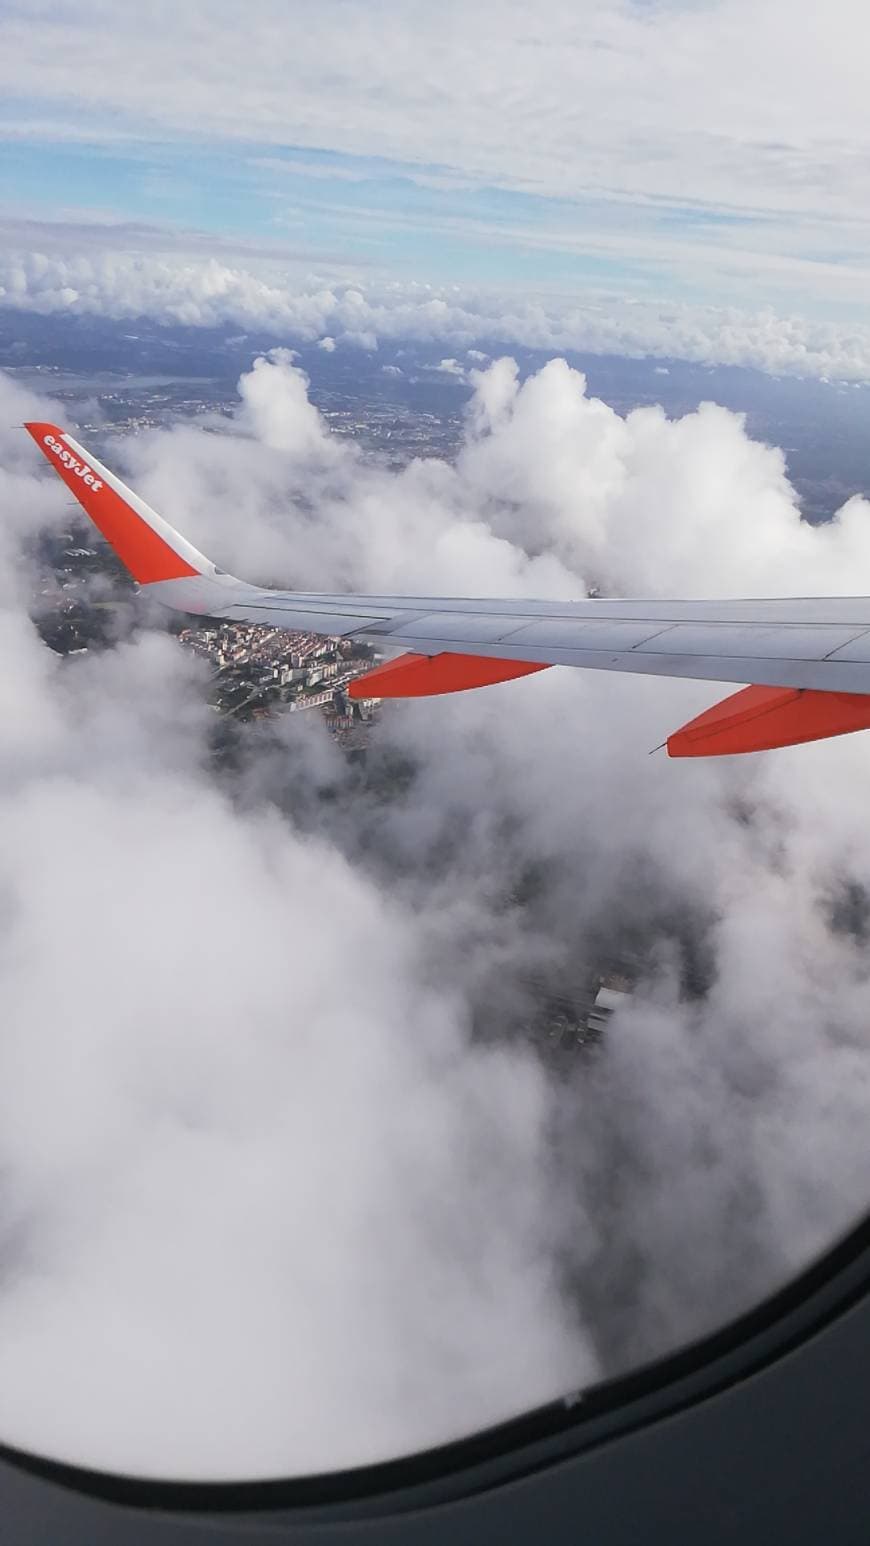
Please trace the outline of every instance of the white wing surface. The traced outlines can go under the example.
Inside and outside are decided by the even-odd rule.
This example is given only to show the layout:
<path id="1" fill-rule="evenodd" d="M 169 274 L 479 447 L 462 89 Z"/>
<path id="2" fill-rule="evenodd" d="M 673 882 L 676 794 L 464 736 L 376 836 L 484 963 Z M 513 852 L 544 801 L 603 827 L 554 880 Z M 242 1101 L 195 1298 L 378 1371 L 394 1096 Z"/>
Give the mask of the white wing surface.
<path id="1" fill-rule="evenodd" d="M 145 591 L 170 608 L 192 614 L 362 640 L 379 648 L 411 651 L 418 668 L 396 676 L 394 667 L 380 668 L 370 690 L 376 696 L 408 696 L 478 685 L 554 665 L 701 679 L 788 690 L 752 699 L 753 719 L 776 712 L 804 697 L 802 720 L 816 695 L 862 698 L 870 694 L 870 597 L 691 600 L 579 599 L 570 603 L 541 600 L 305 593 L 262 588 L 222 573 L 72 437 L 51 424 L 31 423 L 25 427 Z M 850 719 L 865 712 L 870 725 L 870 697 L 851 707 L 846 726 L 787 737 L 801 741 L 858 727 Z M 721 745 L 706 750 L 756 749 Z M 391 671 L 398 691 L 389 691 Z M 761 744 L 788 744 L 778 738 Z"/>

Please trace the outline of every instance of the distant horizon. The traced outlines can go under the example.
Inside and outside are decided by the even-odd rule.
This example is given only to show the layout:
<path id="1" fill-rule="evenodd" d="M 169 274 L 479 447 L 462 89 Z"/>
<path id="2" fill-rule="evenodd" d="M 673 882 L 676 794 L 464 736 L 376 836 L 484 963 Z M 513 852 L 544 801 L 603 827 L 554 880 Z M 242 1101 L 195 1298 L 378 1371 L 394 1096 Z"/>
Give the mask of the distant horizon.
<path id="1" fill-rule="evenodd" d="M 524 345 L 647 352 L 802 374 L 870 381 L 870 218 L 865 209 L 868 133 L 862 72 L 842 65 L 856 54 L 850 5 L 838 0 L 796 28 L 786 0 L 724 0 L 696 7 L 677 0 L 605 0 L 598 5 L 553 4 L 540 20 L 518 12 L 508 0 L 487 0 L 470 12 L 452 0 L 438 13 L 385 0 L 359 10 L 325 2 L 315 14 L 267 0 L 249 6 L 242 47 L 233 8 L 219 0 L 204 17 L 161 0 L 147 14 L 107 12 L 101 0 L 42 5 L 9 0 L 0 23 L 0 300 L 46 310 L 198 321 L 282 321 L 284 338 L 342 337 L 365 345 L 382 336 L 474 337 L 499 318 L 498 335 Z M 461 316 L 427 315 L 427 299 Z"/>
<path id="2" fill-rule="evenodd" d="M 745 416 L 751 437 L 782 448 L 805 518 L 814 523 L 828 521 L 851 495 L 870 493 L 870 439 L 866 434 L 867 382 L 826 382 L 818 377 L 774 376 L 752 365 L 718 364 L 664 357 L 522 347 L 505 339 L 481 340 L 487 348 L 458 348 L 455 357 L 445 357 L 441 342 L 397 338 L 382 341 L 371 351 L 346 343 L 324 351 L 321 340 L 298 342 L 288 351 L 309 378 L 311 399 L 320 409 L 357 404 L 364 421 L 370 421 L 376 401 L 406 416 L 436 415 L 440 422 L 439 454 L 450 455 L 460 444 L 462 419 L 478 373 L 499 356 L 515 359 L 520 381 L 535 373 L 552 357 L 561 357 L 586 377 L 588 397 L 598 397 L 623 416 L 635 408 L 659 405 L 669 417 L 678 418 L 708 399 Z M 183 386 L 208 409 L 214 405 L 217 383 L 226 402 L 236 402 L 238 379 L 258 355 L 287 352 L 279 334 L 265 329 L 237 332 L 228 324 L 191 326 L 145 318 L 120 320 L 64 314 L 47 316 L 0 307 L 0 372 L 39 392 L 61 389 L 66 397 L 78 388 L 85 402 L 120 389 L 126 398 L 153 385 Z M 375 435 L 372 447 L 385 451 Z"/>

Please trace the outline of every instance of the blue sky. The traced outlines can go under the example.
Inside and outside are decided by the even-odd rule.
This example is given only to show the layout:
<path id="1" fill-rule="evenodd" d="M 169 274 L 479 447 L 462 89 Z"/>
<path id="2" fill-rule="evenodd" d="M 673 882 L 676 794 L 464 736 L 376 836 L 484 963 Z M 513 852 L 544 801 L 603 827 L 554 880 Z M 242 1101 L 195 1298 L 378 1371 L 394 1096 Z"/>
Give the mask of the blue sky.
<path id="1" fill-rule="evenodd" d="M 641 226 L 650 239 L 741 226 L 741 215 L 659 201 L 639 207 L 627 199 L 592 197 L 570 200 L 468 181 L 439 165 L 410 166 L 379 159 L 290 146 L 149 142 L 10 139 L 0 161 L 0 207 L 8 216 L 141 223 L 179 233 L 193 229 L 231 241 L 263 243 L 315 264 L 326 260 L 447 283 L 480 283 L 528 286 L 650 288 L 677 295 L 695 288 L 684 279 L 678 284 L 665 262 L 640 248 L 630 256 L 601 250 L 601 245 Z"/>
<path id="2" fill-rule="evenodd" d="M 219 254 L 225 262 L 248 265 L 271 259 L 290 270 L 361 283 L 455 287 L 503 292 L 506 318 L 516 306 L 657 307 L 657 338 L 672 307 L 682 308 L 679 346 L 697 349 L 684 308 L 718 309 L 718 354 L 729 359 L 732 312 L 745 336 L 759 312 L 782 318 L 786 347 L 799 364 L 802 330 L 836 329 L 835 356 L 850 355 L 853 330 L 870 329 L 870 213 L 865 209 L 870 143 L 863 72 L 862 23 L 851 0 L 835 0 L 794 27 L 791 0 L 552 0 L 539 18 L 515 0 L 444 1 L 437 10 L 419 0 L 322 0 L 315 9 L 297 0 L 250 0 L 242 17 L 231 0 L 179 6 L 172 0 L 153 0 L 146 13 L 98 0 L 0 0 L 0 254 L 97 252 Z M 22 304 L 30 293 L 20 269 L 10 293 Z"/>

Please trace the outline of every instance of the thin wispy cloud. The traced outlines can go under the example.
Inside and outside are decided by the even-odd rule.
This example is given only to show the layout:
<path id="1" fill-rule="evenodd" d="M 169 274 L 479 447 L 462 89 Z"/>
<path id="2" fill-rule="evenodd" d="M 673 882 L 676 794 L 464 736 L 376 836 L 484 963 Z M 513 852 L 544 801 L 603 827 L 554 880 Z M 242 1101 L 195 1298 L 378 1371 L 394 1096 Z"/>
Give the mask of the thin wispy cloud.
<path id="1" fill-rule="evenodd" d="M 102 0 L 6 6 L 0 54 L 1 123 L 24 159 L 9 166 L 7 199 L 20 201 L 65 180 L 70 204 L 96 202 L 100 157 L 71 155 L 91 144 L 130 163 L 112 182 L 122 218 L 173 221 L 183 208 L 205 227 L 249 238 L 281 237 L 282 201 L 304 210 L 294 229 L 303 251 L 345 248 L 349 260 L 365 252 L 386 270 L 416 264 L 419 278 L 526 282 L 535 253 L 545 279 L 568 289 L 596 282 L 590 264 L 609 261 L 623 293 L 712 304 L 722 299 L 747 309 L 786 288 L 796 310 L 817 320 L 838 318 L 844 284 L 863 321 L 870 245 L 863 209 L 870 150 L 860 58 L 867 19 L 847 0 L 796 21 L 788 0 L 718 0 L 709 6 L 554 3 L 539 22 L 507 0 L 438 10 L 385 0 L 359 11 L 328 2 L 316 9 L 257 0 L 246 13 L 244 47 L 239 46 L 237 12 L 226 4 L 180 9 L 162 0 L 147 18 L 116 12 Z M 336 205 L 329 187 L 355 191 L 352 206 Z M 150 182 L 136 171 L 150 157 L 161 173 Z M 477 231 L 468 200 L 484 207 Z M 187 189 L 185 166 L 201 168 Z M 498 194 L 498 218 L 485 207 Z M 396 249 L 397 221 L 407 234 Z"/>

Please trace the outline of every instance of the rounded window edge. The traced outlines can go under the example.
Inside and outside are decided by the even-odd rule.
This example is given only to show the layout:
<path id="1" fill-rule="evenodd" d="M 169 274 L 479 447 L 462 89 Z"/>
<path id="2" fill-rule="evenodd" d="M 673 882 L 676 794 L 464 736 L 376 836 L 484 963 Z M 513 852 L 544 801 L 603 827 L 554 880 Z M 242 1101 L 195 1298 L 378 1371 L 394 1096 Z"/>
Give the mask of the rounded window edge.
<path id="1" fill-rule="evenodd" d="M 444 1503 L 487 1491 L 620 1438 L 710 1398 L 774 1363 L 838 1318 L 870 1292 L 870 1217 L 868 1213 L 853 1229 L 772 1294 L 716 1331 L 616 1378 L 567 1394 L 531 1411 L 433 1448 L 355 1469 L 304 1476 L 219 1481 L 173 1480 L 96 1470 L 0 1444 L 0 1464 L 85 1496 L 137 1510 L 192 1515 L 292 1512 L 337 1516 L 350 1510 L 357 1517 L 396 1514 L 437 1501 Z"/>

